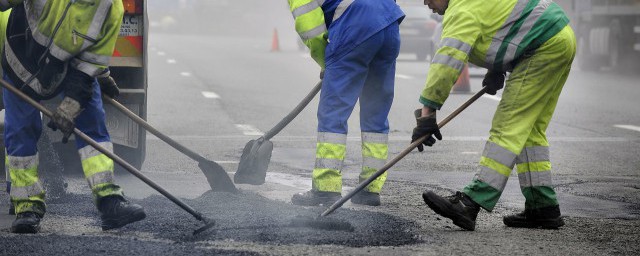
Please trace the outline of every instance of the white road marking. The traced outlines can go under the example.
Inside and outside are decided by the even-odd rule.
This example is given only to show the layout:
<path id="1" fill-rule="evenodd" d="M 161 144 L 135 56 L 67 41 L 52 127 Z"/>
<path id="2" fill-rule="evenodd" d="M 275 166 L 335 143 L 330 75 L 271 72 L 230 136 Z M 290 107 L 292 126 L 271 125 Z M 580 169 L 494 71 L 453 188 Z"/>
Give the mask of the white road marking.
<path id="1" fill-rule="evenodd" d="M 498 101 L 502 100 L 500 99 L 502 98 L 494 95 L 483 94 L 485 95 L 482 95 L 482 97 L 493 100 Z"/>
<path id="2" fill-rule="evenodd" d="M 243 132 L 244 135 L 255 136 L 261 136 L 265 134 L 259 130 L 251 125 L 245 124 L 235 124 L 236 128 Z"/>
<path id="3" fill-rule="evenodd" d="M 201 92 L 204 97 L 207 98 L 215 99 L 219 99 L 220 97 L 219 95 L 213 92 L 207 91 L 203 91 Z"/>
<path id="4" fill-rule="evenodd" d="M 639 126 L 629 125 L 614 125 L 614 127 L 625 129 L 636 131 L 640 132 L 640 128 Z"/>
<path id="5" fill-rule="evenodd" d="M 167 59 L 167 63 L 171 64 L 175 64 L 176 62 L 176 60 L 174 59 Z"/>
<path id="6" fill-rule="evenodd" d="M 396 79 L 397 78 L 409 80 L 414 78 L 411 76 L 400 74 L 395 74 Z"/>
<path id="7" fill-rule="evenodd" d="M 466 155 L 476 155 L 479 153 L 477 152 L 461 152 L 461 154 Z"/>
<path id="8" fill-rule="evenodd" d="M 160 56 L 164 56 L 167 54 L 165 52 L 161 51 L 160 51 L 156 53 Z"/>
<path id="9" fill-rule="evenodd" d="M 181 76 L 190 77 L 191 75 L 191 73 L 187 72 L 181 72 L 180 74 Z"/>

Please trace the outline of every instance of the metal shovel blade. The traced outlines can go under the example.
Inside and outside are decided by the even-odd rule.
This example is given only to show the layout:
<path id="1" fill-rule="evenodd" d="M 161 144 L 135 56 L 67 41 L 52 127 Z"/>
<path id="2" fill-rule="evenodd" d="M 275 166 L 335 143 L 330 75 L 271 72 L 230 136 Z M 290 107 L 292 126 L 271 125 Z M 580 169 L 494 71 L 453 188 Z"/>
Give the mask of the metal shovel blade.
<path id="1" fill-rule="evenodd" d="M 268 167 L 272 153 L 273 148 L 273 144 L 272 142 L 262 137 L 258 139 L 249 141 L 244 148 L 237 171 L 234 176 L 234 182 L 238 184 L 244 184 L 259 185 L 264 184 Z"/>
<path id="2" fill-rule="evenodd" d="M 219 191 L 226 192 L 237 193 L 238 191 L 226 172 L 220 165 L 215 162 L 207 160 L 200 160 L 198 166 L 202 171 L 211 187 L 212 191 L 219 192 Z"/>

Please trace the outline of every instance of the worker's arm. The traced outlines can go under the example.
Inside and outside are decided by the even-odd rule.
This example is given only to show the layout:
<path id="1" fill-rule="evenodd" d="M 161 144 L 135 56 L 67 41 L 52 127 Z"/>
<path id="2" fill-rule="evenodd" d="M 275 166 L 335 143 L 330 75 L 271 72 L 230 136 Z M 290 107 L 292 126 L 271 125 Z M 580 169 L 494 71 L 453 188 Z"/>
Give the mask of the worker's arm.
<path id="1" fill-rule="evenodd" d="M 463 11 L 445 15 L 443 26 L 442 40 L 429 68 L 426 84 L 419 101 L 424 105 L 423 111 L 423 115 L 427 115 L 430 111 L 429 108 L 436 110 L 440 109 L 448 97 L 451 90 L 468 60 L 471 49 L 480 34 L 480 28 L 474 16 L 470 13 Z"/>
<path id="2" fill-rule="evenodd" d="M 5 11 L 14 7 L 15 6 L 24 2 L 24 0 L 0 0 L 0 11 Z"/>
<path id="3" fill-rule="evenodd" d="M 311 57 L 318 63 L 324 71 L 325 65 L 324 58 L 328 35 L 323 12 L 319 3 L 315 0 L 288 0 L 290 8 L 295 20 L 295 27 L 303 42 L 310 50 Z"/>

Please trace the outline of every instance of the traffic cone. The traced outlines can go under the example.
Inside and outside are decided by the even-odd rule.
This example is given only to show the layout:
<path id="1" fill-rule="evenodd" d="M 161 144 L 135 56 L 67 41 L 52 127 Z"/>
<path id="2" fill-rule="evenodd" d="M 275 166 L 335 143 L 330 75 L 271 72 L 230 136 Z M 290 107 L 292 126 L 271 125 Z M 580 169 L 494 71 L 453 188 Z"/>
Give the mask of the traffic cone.
<path id="1" fill-rule="evenodd" d="M 468 66 L 466 63 L 458 79 L 454 85 L 452 89 L 451 93 L 456 94 L 467 94 L 471 93 L 470 86 L 470 77 L 469 73 Z"/>
<path id="2" fill-rule="evenodd" d="M 273 31 L 272 41 L 271 52 L 276 52 L 280 51 L 278 35 L 277 30 L 275 27 Z"/>

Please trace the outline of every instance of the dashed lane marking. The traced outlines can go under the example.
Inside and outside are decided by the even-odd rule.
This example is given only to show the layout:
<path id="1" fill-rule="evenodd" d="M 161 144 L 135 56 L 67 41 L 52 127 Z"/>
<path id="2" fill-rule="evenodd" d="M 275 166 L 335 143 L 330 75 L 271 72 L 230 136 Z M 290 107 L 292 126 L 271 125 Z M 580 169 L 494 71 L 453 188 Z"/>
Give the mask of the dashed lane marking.
<path id="1" fill-rule="evenodd" d="M 461 154 L 466 155 L 476 155 L 480 152 L 475 152 L 469 151 L 467 152 L 461 152 Z"/>
<path id="2" fill-rule="evenodd" d="M 167 54 L 165 52 L 161 51 L 160 51 L 156 53 L 160 56 L 164 56 Z"/>
<path id="3" fill-rule="evenodd" d="M 265 134 L 253 126 L 252 125 L 244 124 L 235 124 L 236 128 L 240 130 L 244 135 L 255 136 L 261 136 Z"/>
<path id="4" fill-rule="evenodd" d="M 176 60 L 174 59 L 167 59 L 167 63 L 171 64 L 175 64 L 176 62 Z"/>
<path id="5" fill-rule="evenodd" d="M 395 74 L 396 79 L 397 78 L 409 80 L 414 78 L 411 76 L 400 74 Z"/>
<path id="6" fill-rule="evenodd" d="M 640 128 L 639 126 L 629 125 L 622 125 L 618 124 L 620 125 L 614 125 L 614 127 L 625 129 L 636 131 L 640 132 Z"/>
<path id="7" fill-rule="evenodd" d="M 215 99 L 219 99 L 220 97 L 219 95 L 213 92 L 207 91 L 201 91 L 202 95 L 206 98 Z"/>
<path id="8" fill-rule="evenodd" d="M 180 75 L 186 77 L 190 77 L 191 75 L 191 73 L 187 72 L 181 72 Z"/>
<path id="9" fill-rule="evenodd" d="M 498 101 L 502 100 L 500 99 L 502 98 L 494 95 L 483 94 L 485 95 L 482 95 L 482 97 L 493 100 Z"/>

